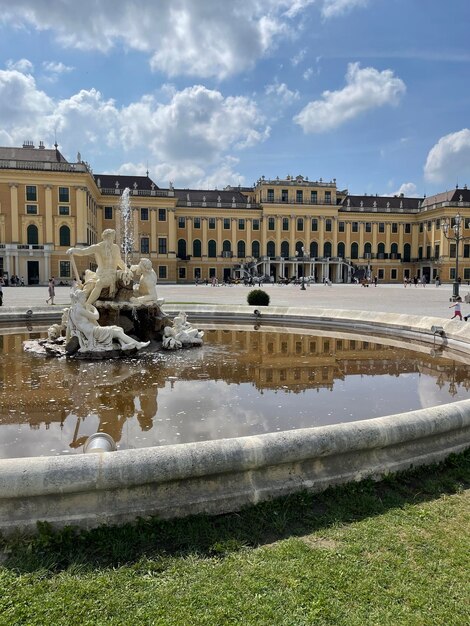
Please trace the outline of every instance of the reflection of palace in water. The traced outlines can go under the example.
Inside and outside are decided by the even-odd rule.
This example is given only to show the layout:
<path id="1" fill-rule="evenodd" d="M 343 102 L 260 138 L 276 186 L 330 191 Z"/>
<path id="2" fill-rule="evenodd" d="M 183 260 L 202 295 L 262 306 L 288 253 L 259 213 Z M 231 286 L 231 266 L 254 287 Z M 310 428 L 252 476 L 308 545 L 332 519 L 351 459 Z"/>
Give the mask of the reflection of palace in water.
<path id="1" fill-rule="evenodd" d="M 370 342 L 358 337 L 334 337 L 295 332 L 229 329 L 205 330 L 205 346 L 178 353 L 152 355 L 149 359 L 90 362 L 39 358 L 21 350 L 24 339 L 38 338 L 38 334 L 0 335 L 0 424 L 28 424 L 35 430 L 43 423 L 47 429 L 51 423 L 63 424 L 67 418 L 77 420 L 70 446 L 75 449 L 81 446 L 89 433 L 84 422 L 92 416 L 99 421 L 96 430 L 107 432 L 119 443 L 126 420 L 136 418 L 142 433 L 151 429 L 158 410 L 158 390 L 173 381 L 225 380 L 228 384 L 251 384 L 261 392 L 271 390 L 299 393 L 307 389 L 333 389 L 335 381 L 351 376 L 397 375 L 416 372 L 433 376 L 439 388 L 448 385 L 450 394 L 455 395 L 457 386 L 470 387 L 469 370 L 465 365 L 417 351 L 398 350 L 392 346 Z"/>

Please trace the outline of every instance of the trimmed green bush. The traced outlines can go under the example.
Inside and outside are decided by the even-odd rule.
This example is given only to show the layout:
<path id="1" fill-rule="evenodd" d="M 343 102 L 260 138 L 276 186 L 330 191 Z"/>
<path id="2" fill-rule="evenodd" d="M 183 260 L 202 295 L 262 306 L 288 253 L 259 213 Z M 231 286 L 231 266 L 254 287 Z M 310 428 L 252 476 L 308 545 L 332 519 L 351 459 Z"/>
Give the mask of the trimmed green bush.
<path id="1" fill-rule="evenodd" d="M 270 301 L 270 297 L 268 293 L 261 289 L 254 289 L 249 292 L 247 296 L 247 301 L 249 305 L 258 306 L 268 306 Z"/>

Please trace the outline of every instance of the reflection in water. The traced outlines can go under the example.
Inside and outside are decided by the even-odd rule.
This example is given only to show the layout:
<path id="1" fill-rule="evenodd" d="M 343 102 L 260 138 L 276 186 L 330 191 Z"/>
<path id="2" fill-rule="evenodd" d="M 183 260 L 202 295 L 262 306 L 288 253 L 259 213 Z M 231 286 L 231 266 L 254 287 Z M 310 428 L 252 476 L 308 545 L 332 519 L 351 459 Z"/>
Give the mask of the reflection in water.
<path id="1" fill-rule="evenodd" d="M 206 329 L 205 346 L 181 352 L 141 355 L 139 360 L 91 362 L 45 359 L 22 352 L 22 342 L 33 334 L 0 335 L 0 457 L 65 454 L 81 451 L 87 437 L 97 431 L 109 433 L 121 449 L 241 436 L 363 419 L 440 404 L 467 397 L 470 380 L 470 368 L 439 355 L 403 350 L 354 338 L 316 336 L 306 333 L 241 329 Z"/>

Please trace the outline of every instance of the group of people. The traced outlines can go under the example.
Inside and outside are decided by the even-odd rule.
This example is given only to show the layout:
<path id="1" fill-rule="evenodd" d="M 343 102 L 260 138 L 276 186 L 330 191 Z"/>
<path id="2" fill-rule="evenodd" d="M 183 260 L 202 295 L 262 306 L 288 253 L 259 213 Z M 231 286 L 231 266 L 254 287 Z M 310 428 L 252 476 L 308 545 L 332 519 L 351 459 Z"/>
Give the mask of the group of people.
<path id="1" fill-rule="evenodd" d="M 416 287 L 420 284 L 424 287 L 426 287 L 428 280 L 426 276 L 426 274 L 422 274 L 421 278 L 420 278 L 416 275 L 412 278 L 405 276 L 404 281 L 404 287 L 411 286 L 412 284 Z M 437 276 L 435 281 L 439 281 L 439 286 L 440 284 L 440 280 L 438 276 Z"/>

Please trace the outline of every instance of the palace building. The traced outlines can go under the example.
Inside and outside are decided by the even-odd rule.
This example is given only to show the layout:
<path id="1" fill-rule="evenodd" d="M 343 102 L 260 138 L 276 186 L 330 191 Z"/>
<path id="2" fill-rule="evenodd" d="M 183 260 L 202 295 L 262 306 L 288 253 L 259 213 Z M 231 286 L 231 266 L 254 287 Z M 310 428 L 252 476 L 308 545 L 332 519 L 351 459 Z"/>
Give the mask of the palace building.
<path id="1" fill-rule="evenodd" d="M 375 276 L 382 282 L 398 283 L 407 278 L 426 276 L 429 282 L 438 276 L 443 281 L 470 280 L 470 192 L 466 186 L 422 199 L 398 196 L 353 195 L 337 187 L 336 181 L 311 180 L 300 175 L 269 180 L 262 176 L 253 187 L 230 187 L 220 190 L 163 189 L 147 176 L 125 176 L 93 173 L 91 167 L 78 154 L 76 162 L 67 161 L 56 146 L 51 149 L 26 141 L 22 147 L 0 147 L 0 274 L 9 280 L 14 276 L 23 277 L 25 284 L 46 284 L 50 275 L 68 284 L 74 277 L 70 257 L 65 253 L 69 247 L 90 245 L 99 241 L 104 228 L 115 228 L 119 244 L 124 228 L 121 208 L 124 190 L 129 189 L 132 263 L 141 257 L 149 257 L 161 282 L 184 283 L 216 278 L 220 281 L 258 277 L 274 281 L 303 277 L 320 282 L 327 279 L 335 283 L 347 283 L 356 278 Z M 79 275 L 92 266 L 93 257 L 76 258 Z"/>

